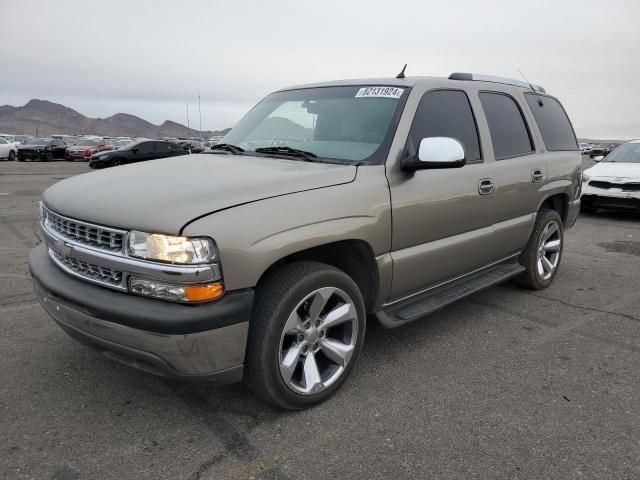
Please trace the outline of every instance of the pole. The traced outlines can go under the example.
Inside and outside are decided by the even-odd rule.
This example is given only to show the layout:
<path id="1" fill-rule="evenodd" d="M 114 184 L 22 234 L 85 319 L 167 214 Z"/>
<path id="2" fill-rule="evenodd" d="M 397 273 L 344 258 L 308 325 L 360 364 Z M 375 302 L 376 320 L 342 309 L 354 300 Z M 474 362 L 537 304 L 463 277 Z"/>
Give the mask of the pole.
<path id="1" fill-rule="evenodd" d="M 189 113 L 188 102 L 186 105 L 187 122 L 187 126 L 188 130 L 187 134 L 189 133 L 190 127 L 189 117 Z"/>
<path id="2" fill-rule="evenodd" d="M 201 97 L 199 93 L 198 98 L 199 116 L 199 135 L 202 139 L 202 123 L 200 99 Z"/>

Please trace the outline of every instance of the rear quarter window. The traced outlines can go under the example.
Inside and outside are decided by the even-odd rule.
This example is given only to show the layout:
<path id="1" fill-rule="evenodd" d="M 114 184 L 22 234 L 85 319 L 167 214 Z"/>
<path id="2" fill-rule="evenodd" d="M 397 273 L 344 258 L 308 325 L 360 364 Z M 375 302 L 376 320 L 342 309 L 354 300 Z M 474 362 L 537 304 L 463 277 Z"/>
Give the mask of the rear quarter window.
<path id="1" fill-rule="evenodd" d="M 574 131 L 567 115 L 561 104 L 555 99 L 551 97 L 530 93 L 526 93 L 525 98 L 528 105 L 532 112 L 541 134 L 542 138 L 547 150 L 554 151 L 569 151 L 578 149 L 577 142 Z"/>

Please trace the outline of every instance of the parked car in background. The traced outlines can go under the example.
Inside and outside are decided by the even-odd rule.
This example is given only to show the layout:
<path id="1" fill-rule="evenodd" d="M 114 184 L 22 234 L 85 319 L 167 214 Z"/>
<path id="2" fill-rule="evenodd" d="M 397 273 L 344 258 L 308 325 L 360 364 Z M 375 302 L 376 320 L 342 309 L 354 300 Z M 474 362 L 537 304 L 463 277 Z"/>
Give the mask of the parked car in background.
<path id="1" fill-rule="evenodd" d="M 184 141 L 184 140 L 179 142 L 179 143 L 184 149 L 190 153 L 201 153 L 205 151 L 205 147 L 199 142 L 190 140 Z"/>
<path id="2" fill-rule="evenodd" d="M 121 140 L 113 138 L 107 138 L 105 139 L 104 140 L 105 144 L 109 145 L 110 146 L 114 148 L 112 149 L 117 149 L 125 145 Z"/>
<path id="3" fill-rule="evenodd" d="M 13 138 L 13 142 L 17 145 L 21 145 L 26 143 L 29 139 L 33 138 L 32 136 L 26 135 L 15 135 Z"/>
<path id="4" fill-rule="evenodd" d="M 610 150 L 607 146 L 600 144 L 596 144 L 591 146 L 591 149 L 589 153 L 591 158 L 598 157 L 602 157 L 608 155 L 609 152 L 610 154 Z"/>
<path id="5" fill-rule="evenodd" d="M 175 143 L 158 140 L 141 140 L 129 144 L 118 149 L 93 155 L 90 160 L 89 166 L 95 169 L 126 164 L 182 155 L 189 154 L 181 145 Z"/>
<path id="6" fill-rule="evenodd" d="M 85 137 L 79 136 L 66 136 L 62 138 L 62 140 L 68 147 L 78 144 L 76 143 L 84 138 Z"/>
<path id="7" fill-rule="evenodd" d="M 17 153 L 17 160 L 22 162 L 27 160 L 36 161 L 47 161 L 60 160 L 64 159 L 65 153 L 67 146 L 62 140 L 51 138 L 33 138 L 28 140 L 25 145 L 19 145 Z"/>
<path id="8" fill-rule="evenodd" d="M 640 210 L 640 140 L 635 140 L 622 145 L 596 165 L 584 171 L 583 176 L 583 187 L 581 201 L 581 211 L 588 213 L 594 213 L 600 208 L 612 208 Z"/>
<path id="9" fill-rule="evenodd" d="M 542 89 L 520 81 L 454 73 L 448 79 L 428 77 L 330 82 L 281 90 L 266 97 L 215 148 L 218 154 L 188 156 L 73 177 L 54 184 L 43 194 L 41 223 L 44 241 L 30 253 L 30 270 L 38 301 L 60 326 L 75 338 L 124 363 L 166 377 L 226 383 L 242 380 L 264 400 L 285 409 L 306 409 L 330 397 L 350 374 L 363 345 L 367 320 L 376 318 L 387 329 L 405 325 L 468 295 L 512 278 L 527 289 L 544 289 L 552 283 L 560 267 L 565 235 L 579 213 L 582 161 L 572 126 L 560 102 Z M 133 154 L 152 153 L 160 141 L 138 143 Z M 300 121 L 307 125 L 304 140 L 282 144 L 282 139 L 300 137 Z M 284 118 L 277 129 L 272 128 L 273 111 Z M 97 230 L 96 239 L 76 233 Z M 96 156 L 120 156 L 122 149 Z"/>
<path id="10" fill-rule="evenodd" d="M 13 142 L 8 141 L 5 137 L 0 137 L 0 159 L 7 159 L 11 161 L 15 160 L 17 153 L 17 145 Z"/>
<path id="11" fill-rule="evenodd" d="M 75 145 L 71 146 L 66 149 L 65 158 L 69 161 L 89 161 L 93 154 L 103 151 L 113 150 L 114 146 L 106 144 L 104 140 L 84 139 L 79 139 Z"/>
<path id="12" fill-rule="evenodd" d="M 580 143 L 579 146 L 580 150 L 582 154 L 586 154 L 590 153 L 591 149 L 591 146 L 587 143 Z"/>

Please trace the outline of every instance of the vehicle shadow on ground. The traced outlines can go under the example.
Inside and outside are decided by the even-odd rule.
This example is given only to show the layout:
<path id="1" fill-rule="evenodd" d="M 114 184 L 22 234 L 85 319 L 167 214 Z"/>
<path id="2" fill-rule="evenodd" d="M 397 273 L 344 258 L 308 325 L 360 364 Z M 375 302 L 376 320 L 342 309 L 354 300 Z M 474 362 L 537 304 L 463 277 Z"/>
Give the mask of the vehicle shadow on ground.
<path id="1" fill-rule="evenodd" d="M 599 210 L 594 213 L 587 213 L 581 212 L 578 219 L 585 218 L 605 218 L 614 220 L 629 221 L 640 221 L 640 211 L 637 212 L 628 210 L 612 210 Z"/>

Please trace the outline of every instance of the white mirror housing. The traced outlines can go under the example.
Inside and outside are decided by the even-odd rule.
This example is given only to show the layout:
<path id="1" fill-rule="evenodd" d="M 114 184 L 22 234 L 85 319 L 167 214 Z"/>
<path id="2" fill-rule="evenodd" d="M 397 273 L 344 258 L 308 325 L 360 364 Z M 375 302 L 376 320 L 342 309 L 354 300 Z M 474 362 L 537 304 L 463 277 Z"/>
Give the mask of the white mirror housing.
<path id="1" fill-rule="evenodd" d="M 429 137 L 422 139 L 419 146 L 418 159 L 422 162 L 441 164 L 445 167 L 465 161 L 465 153 L 463 145 L 456 139 L 448 137 Z"/>

